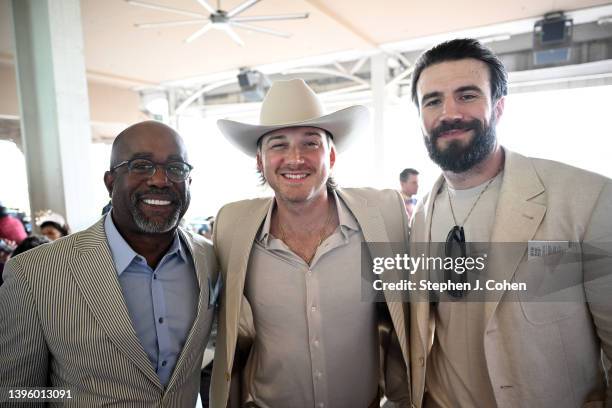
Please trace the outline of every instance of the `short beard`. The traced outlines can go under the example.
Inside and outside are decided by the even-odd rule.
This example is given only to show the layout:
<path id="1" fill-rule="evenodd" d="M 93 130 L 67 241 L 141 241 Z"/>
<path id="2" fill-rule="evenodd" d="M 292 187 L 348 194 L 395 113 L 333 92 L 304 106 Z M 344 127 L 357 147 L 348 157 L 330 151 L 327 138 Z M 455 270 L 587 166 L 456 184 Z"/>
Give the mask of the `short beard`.
<path id="1" fill-rule="evenodd" d="M 144 233 L 156 234 L 167 233 L 177 228 L 183 215 L 188 207 L 190 202 L 190 193 L 187 189 L 185 192 L 185 199 L 182 200 L 172 193 L 175 199 L 179 201 L 180 205 L 177 206 L 172 214 L 168 218 L 161 222 L 156 222 L 147 217 L 138 207 L 141 193 L 132 194 L 130 202 L 130 209 L 136 226 Z"/>
<path id="2" fill-rule="evenodd" d="M 495 118 L 493 113 L 489 122 L 489 126 L 485 126 L 483 122 L 477 119 L 466 122 L 456 121 L 451 123 L 445 122 L 433 130 L 431 136 L 424 135 L 424 141 L 430 157 L 444 171 L 450 171 L 456 173 L 462 173 L 468 171 L 488 157 L 496 145 Z M 474 134 L 471 140 L 464 146 L 460 140 L 453 140 L 446 147 L 444 151 L 439 150 L 436 143 L 441 133 L 454 129 L 473 130 Z"/>

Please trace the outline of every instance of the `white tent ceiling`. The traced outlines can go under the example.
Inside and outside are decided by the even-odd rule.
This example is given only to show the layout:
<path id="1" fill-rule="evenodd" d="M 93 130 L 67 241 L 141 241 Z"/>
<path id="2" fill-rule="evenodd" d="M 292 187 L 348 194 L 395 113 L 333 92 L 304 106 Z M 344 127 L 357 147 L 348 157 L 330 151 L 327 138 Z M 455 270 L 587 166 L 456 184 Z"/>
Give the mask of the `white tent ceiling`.
<path id="1" fill-rule="evenodd" d="M 473 0 L 468 1 L 432 0 L 426 2 L 410 0 L 384 0 L 374 1 L 352 0 L 262 0 L 244 12 L 244 16 L 308 12 L 311 16 L 304 20 L 260 22 L 251 24 L 294 34 L 287 39 L 248 31 L 238 30 L 246 46 L 240 47 L 219 30 L 212 30 L 191 43 L 186 44 L 183 40 L 200 27 L 196 25 L 145 29 L 133 27 L 137 23 L 186 19 L 180 15 L 130 5 L 123 0 L 82 0 L 81 7 L 84 34 L 86 67 L 89 79 L 123 85 L 149 85 L 170 81 L 209 75 L 248 66 L 255 66 L 348 51 L 368 52 L 382 45 L 444 33 L 538 17 L 550 12 L 561 10 L 568 11 L 609 4 L 600 0 Z M 10 16 L 10 0 L 0 0 L 0 62 L 11 63 L 13 58 L 12 31 Z M 195 0 L 146 0 L 151 3 L 207 14 L 206 10 Z M 222 0 L 221 7 L 227 10 L 239 5 L 243 0 Z M 209 0 L 215 7 L 217 1 Z"/>

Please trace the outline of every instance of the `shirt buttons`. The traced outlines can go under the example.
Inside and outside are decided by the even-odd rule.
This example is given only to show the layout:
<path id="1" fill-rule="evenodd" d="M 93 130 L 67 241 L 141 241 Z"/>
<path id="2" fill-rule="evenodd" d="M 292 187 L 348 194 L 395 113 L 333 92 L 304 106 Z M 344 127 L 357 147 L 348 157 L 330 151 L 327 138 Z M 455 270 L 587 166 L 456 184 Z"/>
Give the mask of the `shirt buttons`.
<path id="1" fill-rule="evenodd" d="M 318 403 L 317 405 L 319 408 L 323 408 L 324 407 L 324 403 L 320 402 L 322 403 Z"/>
<path id="2" fill-rule="evenodd" d="M 313 342 L 315 346 L 318 346 L 319 345 L 319 341 L 318 340 L 314 340 L 314 342 Z"/>
<path id="3" fill-rule="evenodd" d="M 317 307 L 313 305 L 312 307 L 311 305 L 311 310 L 312 312 L 316 312 L 317 308 Z"/>
<path id="4" fill-rule="evenodd" d="M 163 360 L 165 361 L 162 361 L 161 366 L 164 367 L 167 365 L 167 361 Z"/>
<path id="5" fill-rule="evenodd" d="M 162 324 L 163 324 L 164 320 L 161 316 L 158 320 L 159 323 Z"/>
<path id="6" fill-rule="evenodd" d="M 155 274 L 153 274 L 153 279 L 156 280 L 157 280 L 157 275 Z"/>

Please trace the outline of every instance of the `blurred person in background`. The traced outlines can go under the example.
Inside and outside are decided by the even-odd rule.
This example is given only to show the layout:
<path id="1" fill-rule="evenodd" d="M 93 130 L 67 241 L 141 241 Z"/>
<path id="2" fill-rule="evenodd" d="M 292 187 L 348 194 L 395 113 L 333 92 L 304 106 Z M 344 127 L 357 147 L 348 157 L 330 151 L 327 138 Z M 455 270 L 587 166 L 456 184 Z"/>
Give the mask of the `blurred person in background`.
<path id="1" fill-rule="evenodd" d="M 204 224 L 202 224 L 198 231 L 199 234 L 210 240 L 212 240 L 212 235 L 214 223 L 214 216 L 210 216 L 208 217 L 207 217 Z"/>
<path id="2" fill-rule="evenodd" d="M 27 237 L 27 233 L 23 224 L 19 219 L 9 214 L 8 208 L 4 206 L 2 202 L 0 202 L 0 239 L 4 239 L 7 241 L 11 241 L 18 245 Z"/>
<path id="3" fill-rule="evenodd" d="M 70 235 L 70 229 L 63 216 L 51 210 L 44 210 L 36 213 L 35 222 L 42 234 L 52 241 L 54 241 L 58 239 Z"/>
<path id="4" fill-rule="evenodd" d="M 18 255 L 43 244 L 52 242 L 45 236 L 31 235 L 22 241 L 14 250 L 11 255 L 11 259 Z"/>
<path id="5" fill-rule="evenodd" d="M 4 266 L 14 249 L 18 245 L 27 237 L 27 233 L 22 222 L 17 218 L 9 214 L 8 208 L 4 206 L 2 202 L 0 202 L 0 284 L 2 284 L 2 275 Z"/>
<path id="6" fill-rule="evenodd" d="M 412 217 L 413 210 L 415 205 L 417 201 L 415 196 L 418 192 L 419 185 L 418 180 L 419 172 L 412 168 L 406 168 L 399 174 L 400 188 L 401 194 L 404 201 L 405 208 L 409 219 Z"/>

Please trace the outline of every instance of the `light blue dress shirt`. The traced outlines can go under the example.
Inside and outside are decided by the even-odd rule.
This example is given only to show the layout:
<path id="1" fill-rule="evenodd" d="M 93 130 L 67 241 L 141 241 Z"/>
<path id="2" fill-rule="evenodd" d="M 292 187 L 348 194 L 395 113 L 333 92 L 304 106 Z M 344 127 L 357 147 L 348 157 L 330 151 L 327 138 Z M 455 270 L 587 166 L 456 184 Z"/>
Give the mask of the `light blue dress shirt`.
<path id="1" fill-rule="evenodd" d="M 192 256 L 187 247 L 176 234 L 172 245 L 154 270 L 149 267 L 145 258 L 134 251 L 119 233 L 109 212 L 106 217 L 104 226 L 107 239 L 115 265 L 123 295 L 135 332 L 162 384 L 167 387 L 172 373 L 196 316 L 199 292 L 199 288 Z"/>

